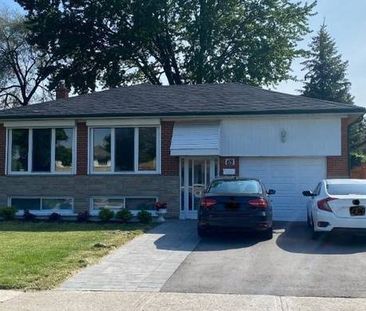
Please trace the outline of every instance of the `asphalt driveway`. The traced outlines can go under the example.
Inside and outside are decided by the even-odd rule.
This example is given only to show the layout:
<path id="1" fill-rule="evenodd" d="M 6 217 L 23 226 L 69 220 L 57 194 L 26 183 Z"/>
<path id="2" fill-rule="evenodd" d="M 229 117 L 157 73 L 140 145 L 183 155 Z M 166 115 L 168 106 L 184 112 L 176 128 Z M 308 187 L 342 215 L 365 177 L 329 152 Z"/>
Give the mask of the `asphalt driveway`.
<path id="1" fill-rule="evenodd" d="M 183 262 L 162 288 L 161 291 L 170 292 L 252 294 L 257 294 L 287 296 L 344 297 L 366 297 L 366 236 L 358 236 L 339 234 L 334 234 L 317 241 L 311 240 L 311 234 L 304 224 L 281 224 L 276 228 L 273 240 L 269 241 L 262 241 L 254 237 L 240 237 L 236 235 L 213 237 L 201 240 L 195 249 Z"/>

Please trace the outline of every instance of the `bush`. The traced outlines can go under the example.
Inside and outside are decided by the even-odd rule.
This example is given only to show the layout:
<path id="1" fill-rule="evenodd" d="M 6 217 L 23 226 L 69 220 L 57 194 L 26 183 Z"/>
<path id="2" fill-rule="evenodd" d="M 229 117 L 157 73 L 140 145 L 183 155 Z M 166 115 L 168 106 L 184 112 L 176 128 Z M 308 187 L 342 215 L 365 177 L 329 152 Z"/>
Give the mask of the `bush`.
<path id="1" fill-rule="evenodd" d="M 36 219 L 36 215 L 33 214 L 28 211 L 30 210 L 25 210 L 24 212 L 23 219 L 26 221 L 34 221 Z"/>
<path id="2" fill-rule="evenodd" d="M 53 213 L 50 215 L 49 214 L 48 220 L 51 222 L 56 222 L 61 221 L 61 215 L 58 213 L 55 212 Z"/>
<path id="3" fill-rule="evenodd" d="M 87 211 L 83 211 L 85 212 L 79 212 L 77 216 L 77 222 L 87 222 L 89 220 L 90 216 L 89 212 Z"/>
<path id="4" fill-rule="evenodd" d="M 114 216 L 114 212 L 112 210 L 104 208 L 102 208 L 99 213 L 99 219 L 100 217 L 101 221 L 106 222 L 110 221 Z"/>
<path id="5" fill-rule="evenodd" d="M 131 212 L 127 209 L 123 209 L 121 210 L 116 213 L 116 218 L 120 220 L 125 223 L 129 222 L 131 220 L 133 216 Z"/>
<path id="6" fill-rule="evenodd" d="M 0 210 L 0 217 L 3 217 L 4 220 L 14 220 L 17 210 L 15 207 L 1 207 Z"/>
<path id="7" fill-rule="evenodd" d="M 152 222 L 152 214 L 149 212 L 145 210 L 141 210 L 138 214 L 137 216 L 140 222 L 144 224 L 148 224 Z"/>

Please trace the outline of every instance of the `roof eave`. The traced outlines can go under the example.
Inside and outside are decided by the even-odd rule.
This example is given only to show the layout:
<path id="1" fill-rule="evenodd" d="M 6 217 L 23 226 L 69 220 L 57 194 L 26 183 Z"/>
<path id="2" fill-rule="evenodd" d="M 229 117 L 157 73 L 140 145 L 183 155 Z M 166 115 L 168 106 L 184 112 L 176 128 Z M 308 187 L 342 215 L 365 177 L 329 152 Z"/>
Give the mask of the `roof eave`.
<path id="1" fill-rule="evenodd" d="M 35 115 L 16 115 L 18 116 L 10 115 L 0 116 L 0 120 L 19 119 L 64 119 L 92 118 L 115 117 L 166 117 L 189 116 L 220 116 L 251 115 L 283 115 L 306 114 L 338 114 L 361 115 L 366 113 L 366 109 L 360 107 L 349 109 L 329 109 L 293 110 L 285 110 L 287 111 L 279 110 L 253 111 L 222 112 L 213 112 L 209 111 L 203 112 L 171 112 L 163 113 L 165 112 L 155 113 L 110 113 L 96 114 L 90 113 L 90 114 L 56 115 L 49 114 Z"/>

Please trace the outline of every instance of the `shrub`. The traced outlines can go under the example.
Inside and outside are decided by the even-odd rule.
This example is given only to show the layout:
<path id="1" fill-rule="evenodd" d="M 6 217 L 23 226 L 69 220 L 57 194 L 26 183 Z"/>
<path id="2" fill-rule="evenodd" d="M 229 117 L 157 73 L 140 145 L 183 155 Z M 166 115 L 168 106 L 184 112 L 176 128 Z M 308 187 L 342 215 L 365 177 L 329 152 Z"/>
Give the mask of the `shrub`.
<path id="1" fill-rule="evenodd" d="M 17 210 L 15 207 L 1 207 L 0 210 L 0 217 L 3 217 L 4 220 L 14 220 Z"/>
<path id="2" fill-rule="evenodd" d="M 101 221 L 106 222 L 110 221 L 114 216 L 114 212 L 112 210 L 104 208 L 102 208 L 99 213 L 99 219 L 100 217 Z"/>
<path id="3" fill-rule="evenodd" d="M 23 219 L 26 221 L 34 221 L 36 217 L 37 216 L 29 212 L 29 210 L 25 210 L 24 212 Z"/>
<path id="4" fill-rule="evenodd" d="M 77 222 L 87 222 L 89 220 L 90 216 L 89 212 L 87 211 L 83 211 L 85 212 L 79 212 L 77 216 Z"/>
<path id="5" fill-rule="evenodd" d="M 116 213 L 116 218 L 120 220 L 125 223 L 129 222 L 131 220 L 133 216 L 131 212 L 127 209 L 123 209 L 121 210 Z"/>
<path id="6" fill-rule="evenodd" d="M 61 215 L 59 213 L 53 212 L 53 213 L 49 215 L 48 220 L 51 222 L 56 222 L 61 221 Z"/>
<path id="7" fill-rule="evenodd" d="M 137 216 L 140 222 L 144 224 L 148 224 L 152 222 L 152 214 L 149 212 L 145 210 L 141 210 L 138 214 Z"/>

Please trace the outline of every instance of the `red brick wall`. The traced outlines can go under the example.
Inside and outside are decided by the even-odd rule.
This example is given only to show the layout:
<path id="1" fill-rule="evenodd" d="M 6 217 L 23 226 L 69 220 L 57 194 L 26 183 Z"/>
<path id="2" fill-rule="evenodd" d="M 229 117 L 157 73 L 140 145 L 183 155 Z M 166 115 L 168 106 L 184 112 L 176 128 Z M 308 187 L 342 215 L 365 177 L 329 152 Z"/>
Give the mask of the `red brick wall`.
<path id="1" fill-rule="evenodd" d="M 179 157 L 174 157 L 170 156 L 170 148 L 172 137 L 173 132 L 174 122 L 170 121 L 162 121 L 161 124 L 161 169 L 162 175 L 167 176 L 179 176 Z"/>
<path id="2" fill-rule="evenodd" d="M 353 122 L 353 118 L 343 118 L 341 122 L 341 156 L 331 156 L 327 157 L 327 178 L 349 178 L 349 161 L 348 138 L 348 125 Z"/>
<path id="3" fill-rule="evenodd" d="M 219 167 L 220 168 L 219 175 L 221 176 L 225 176 L 223 172 L 224 169 L 235 169 L 235 176 L 239 176 L 239 157 L 220 157 L 219 162 L 220 160 Z M 235 163 L 234 165 L 226 165 L 225 160 L 226 159 L 232 159 L 236 162 Z"/>
<path id="4" fill-rule="evenodd" d="M 6 175 L 5 174 L 5 163 L 6 145 L 6 131 L 5 127 L 1 124 L 0 125 L 0 176 Z"/>
<path id="5" fill-rule="evenodd" d="M 88 159 L 88 129 L 85 122 L 80 122 L 78 123 L 77 124 L 77 175 L 87 175 Z"/>

